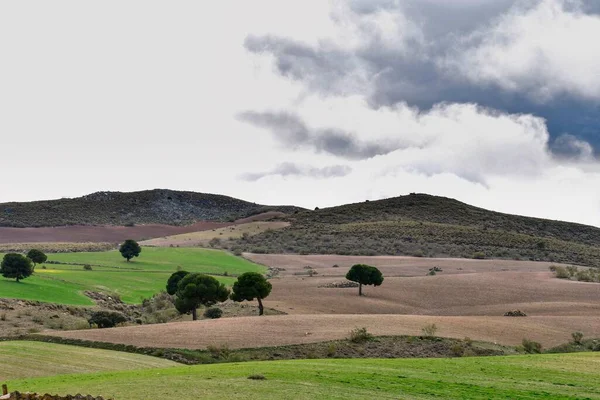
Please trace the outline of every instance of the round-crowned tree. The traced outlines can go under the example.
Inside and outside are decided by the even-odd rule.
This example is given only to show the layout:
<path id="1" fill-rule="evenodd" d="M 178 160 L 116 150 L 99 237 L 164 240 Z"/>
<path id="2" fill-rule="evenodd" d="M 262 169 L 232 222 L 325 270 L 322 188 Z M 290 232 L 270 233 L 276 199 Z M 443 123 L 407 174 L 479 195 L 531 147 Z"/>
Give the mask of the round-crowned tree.
<path id="1" fill-rule="evenodd" d="M 382 284 L 384 278 L 380 270 L 374 267 L 367 265 L 361 264 L 357 264 L 352 267 L 346 275 L 346 279 L 359 283 L 359 296 L 362 296 L 362 285 L 369 285 L 378 286 Z"/>
<path id="2" fill-rule="evenodd" d="M 191 312 L 193 320 L 197 320 L 197 308 L 201 306 L 209 307 L 219 302 L 222 302 L 228 299 L 230 291 L 227 287 L 212 276 L 196 273 L 191 273 L 184 276 L 179 282 L 177 286 L 175 306 L 178 311 L 183 314 Z"/>
<path id="3" fill-rule="evenodd" d="M 122 255 L 128 262 L 134 257 L 138 257 L 142 250 L 138 243 L 134 240 L 128 239 L 120 246 L 119 250 Z"/>
<path id="4" fill-rule="evenodd" d="M 253 272 L 246 272 L 238 277 L 237 281 L 233 285 L 232 293 L 230 297 L 233 301 L 240 302 L 245 300 L 250 301 L 255 299 L 258 301 L 259 309 L 259 315 L 264 315 L 264 307 L 262 303 L 262 299 L 266 298 L 270 293 L 272 289 L 271 283 L 261 274 Z"/>
<path id="5" fill-rule="evenodd" d="M 35 268 L 36 264 L 40 264 L 46 262 L 47 260 L 47 256 L 41 251 L 37 249 L 31 249 L 27 254 L 27 258 L 29 258 L 33 263 L 33 270 L 35 270 Z"/>
<path id="6" fill-rule="evenodd" d="M 32 263 L 30 259 L 20 254 L 14 253 L 7 253 L 4 257 L 0 266 L 0 274 L 6 278 L 14 279 L 18 282 L 22 279 L 29 277 L 33 272 L 33 268 Z"/>
<path id="7" fill-rule="evenodd" d="M 186 271 L 177 271 L 170 276 L 167 282 L 166 289 L 167 293 L 170 295 L 175 295 L 177 291 L 178 287 L 178 283 L 187 275 L 190 273 Z"/>

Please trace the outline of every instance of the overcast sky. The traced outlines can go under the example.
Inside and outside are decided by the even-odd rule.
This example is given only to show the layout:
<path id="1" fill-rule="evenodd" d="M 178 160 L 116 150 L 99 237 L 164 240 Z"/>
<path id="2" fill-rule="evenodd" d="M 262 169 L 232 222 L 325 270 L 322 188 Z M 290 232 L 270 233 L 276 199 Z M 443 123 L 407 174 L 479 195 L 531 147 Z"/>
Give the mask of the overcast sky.
<path id="1" fill-rule="evenodd" d="M 467 203 L 504 212 L 580 222 L 600 226 L 600 163 L 597 158 L 600 132 L 600 2 L 593 0 L 326 0 L 116 1 L 2 1 L 0 10 L 0 202 L 72 197 L 103 190 L 129 191 L 162 188 L 218 193 L 266 204 L 292 204 L 313 208 L 421 192 L 456 198 Z"/>

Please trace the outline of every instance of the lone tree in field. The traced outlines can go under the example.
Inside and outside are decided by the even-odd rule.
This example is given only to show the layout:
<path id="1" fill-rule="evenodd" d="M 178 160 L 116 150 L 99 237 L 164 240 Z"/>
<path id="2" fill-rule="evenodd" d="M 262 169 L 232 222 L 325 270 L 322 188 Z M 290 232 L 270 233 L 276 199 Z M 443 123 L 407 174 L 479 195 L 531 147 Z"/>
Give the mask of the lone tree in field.
<path id="1" fill-rule="evenodd" d="M 191 273 L 184 276 L 177 285 L 175 307 L 182 314 L 191 312 L 193 320 L 197 320 L 197 308 L 201 306 L 209 307 L 219 302 L 222 302 L 228 299 L 230 292 L 225 286 L 212 276 L 196 273 Z"/>
<path id="2" fill-rule="evenodd" d="M 10 253 L 5 255 L 0 266 L 0 274 L 6 278 L 16 278 L 17 283 L 22 279 L 29 277 L 33 272 L 33 268 L 31 260 L 24 256 L 20 254 Z"/>
<path id="3" fill-rule="evenodd" d="M 47 257 L 42 251 L 35 249 L 31 249 L 27 254 L 27 258 L 29 258 L 33 263 L 33 270 L 35 270 L 35 268 L 36 264 L 40 264 L 45 262 L 47 261 Z"/>
<path id="4" fill-rule="evenodd" d="M 232 293 L 230 297 L 233 301 L 240 302 L 245 300 L 250 301 L 255 299 L 258 301 L 259 309 L 259 315 L 264 315 L 264 307 L 262 303 L 262 299 L 266 298 L 270 293 L 272 289 L 271 283 L 261 274 L 253 272 L 248 272 L 239 276 L 236 282 L 234 283 Z"/>
<path id="5" fill-rule="evenodd" d="M 359 296 L 362 296 L 362 285 L 369 285 L 378 286 L 382 284 L 384 278 L 380 270 L 374 267 L 367 265 L 361 264 L 357 264 L 352 267 L 346 275 L 346 279 L 355 282 L 359 283 Z"/>
<path id="6" fill-rule="evenodd" d="M 167 282 L 166 289 L 167 293 L 170 295 L 175 295 L 177 291 L 178 287 L 178 283 L 187 275 L 190 274 L 186 271 L 177 271 L 170 276 Z"/>
<path id="7" fill-rule="evenodd" d="M 142 250 L 138 243 L 134 240 L 128 239 L 120 246 L 119 250 L 123 257 L 126 258 L 126 259 L 128 263 L 133 257 L 138 257 Z"/>

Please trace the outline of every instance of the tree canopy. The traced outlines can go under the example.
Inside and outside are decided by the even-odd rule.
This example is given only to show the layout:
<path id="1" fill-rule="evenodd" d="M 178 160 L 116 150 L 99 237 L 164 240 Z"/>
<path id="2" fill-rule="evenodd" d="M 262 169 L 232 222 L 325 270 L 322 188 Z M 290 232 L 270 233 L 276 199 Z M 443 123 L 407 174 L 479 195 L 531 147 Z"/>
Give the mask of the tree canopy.
<path id="1" fill-rule="evenodd" d="M 232 292 L 231 299 L 237 302 L 240 302 L 245 300 L 250 301 L 257 299 L 259 306 L 259 315 L 264 315 L 264 308 L 262 303 L 262 299 L 266 298 L 270 293 L 272 289 L 272 286 L 262 274 L 254 272 L 246 272 L 238 277 L 237 281 L 234 283 Z"/>
<path id="2" fill-rule="evenodd" d="M 190 273 L 186 271 L 177 271 L 170 276 L 167 282 L 166 289 L 167 293 L 170 295 L 175 295 L 177 291 L 178 287 L 178 283 L 182 280 L 181 279 Z"/>
<path id="3" fill-rule="evenodd" d="M 28 258 L 20 254 L 14 253 L 7 253 L 4 257 L 0 266 L 0 273 L 6 278 L 14 279 L 18 282 L 22 279 L 29 277 L 33 272 L 32 261 Z"/>
<path id="4" fill-rule="evenodd" d="M 33 269 L 35 269 L 36 264 L 40 264 L 46 262 L 47 260 L 47 256 L 41 251 L 37 249 L 31 249 L 27 254 L 27 258 L 29 258 L 33 263 Z"/>
<path id="5" fill-rule="evenodd" d="M 134 257 L 138 257 L 142 250 L 138 243 L 134 240 L 128 239 L 120 246 L 119 250 L 122 255 L 128 262 Z"/>
<path id="6" fill-rule="evenodd" d="M 186 275 L 178 282 L 177 286 L 175 306 L 180 313 L 192 313 L 193 320 L 197 320 L 197 315 L 196 311 L 198 307 L 202 305 L 208 307 L 220 302 L 227 300 L 230 292 L 228 288 L 214 277 L 197 273 L 191 273 Z"/>
<path id="7" fill-rule="evenodd" d="M 359 283 L 359 296 L 362 296 L 362 285 L 369 285 L 378 286 L 383 283 L 384 278 L 381 272 L 378 268 L 371 266 L 363 264 L 357 264 L 352 267 L 346 275 L 346 279 Z"/>

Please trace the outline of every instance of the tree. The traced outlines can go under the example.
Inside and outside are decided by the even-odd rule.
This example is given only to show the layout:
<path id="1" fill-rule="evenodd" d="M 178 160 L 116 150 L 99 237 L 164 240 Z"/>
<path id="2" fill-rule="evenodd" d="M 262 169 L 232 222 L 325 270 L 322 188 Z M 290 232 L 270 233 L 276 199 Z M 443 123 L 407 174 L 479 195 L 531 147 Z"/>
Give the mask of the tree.
<path id="1" fill-rule="evenodd" d="M 134 257 L 138 257 L 142 250 L 138 243 L 134 240 L 128 239 L 120 246 L 119 250 L 123 257 L 126 258 L 127 262 L 128 262 Z"/>
<path id="2" fill-rule="evenodd" d="M 212 276 L 196 273 L 191 273 L 184 276 L 179 282 L 177 286 L 175 306 L 178 311 L 183 314 L 191 312 L 193 320 L 197 320 L 197 308 L 201 305 L 208 307 L 228 299 L 230 291 L 225 286 Z"/>
<path id="3" fill-rule="evenodd" d="M 47 257 L 42 251 L 35 249 L 31 249 L 27 254 L 27 258 L 29 258 L 33 263 L 33 270 L 35 270 L 35 268 L 36 264 L 40 264 L 46 262 L 47 258 Z"/>
<path id="4" fill-rule="evenodd" d="M 362 285 L 370 285 L 377 286 L 381 285 L 384 279 L 382 274 L 380 270 L 374 267 L 367 265 L 361 264 L 357 264 L 352 266 L 346 276 L 346 279 L 359 283 L 359 296 L 362 296 Z"/>
<path id="5" fill-rule="evenodd" d="M 31 260 L 27 258 L 20 254 L 10 253 L 5 255 L 1 264 L 0 265 L 0 273 L 6 278 L 16 278 L 17 283 L 22 279 L 29 277 L 33 273 L 33 269 Z"/>
<path id="6" fill-rule="evenodd" d="M 166 290 L 169 295 L 175 295 L 177 291 L 178 287 L 178 284 L 181 280 L 184 277 L 189 274 L 187 271 L 177 271 L 170 276 L 167 282 L 166 289 Z"/>
<path id="7" fill-rule="evenodd" d="M 258 301 L 259 309 L 259 315 L 264 315 L 264 308 L 262 303 L 262 299 L 266 298 L 270 293 L 272 289 L 272 286 L 262 274 L 253 272 L 248 272 L 239 276 L 237 280 L 234 284 L 231 296 L 232 301 L 240 302 L 245 300 L 250 301 L 255 299 Z"/>

